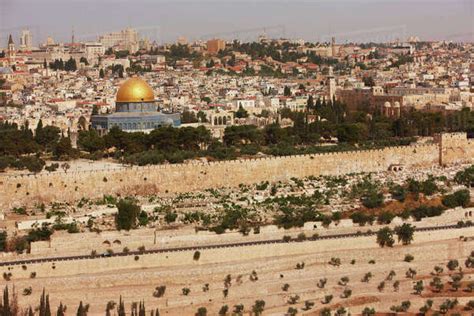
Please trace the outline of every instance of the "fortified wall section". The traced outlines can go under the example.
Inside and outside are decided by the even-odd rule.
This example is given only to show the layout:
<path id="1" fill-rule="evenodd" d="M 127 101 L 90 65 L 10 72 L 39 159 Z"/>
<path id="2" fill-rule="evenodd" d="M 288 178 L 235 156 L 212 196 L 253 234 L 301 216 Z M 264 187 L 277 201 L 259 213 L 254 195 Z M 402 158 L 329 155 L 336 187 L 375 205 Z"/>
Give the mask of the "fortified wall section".
<path id="1" fill-rule="evenodd" d="M 36 272 L 38 277 L 59 277 L 69 275 L 87 274 L 91 272 L 98 273 L 104 273 L 108 271 L 121 270 L 125 268 L 132 269 L 140 269 L 158 267 L 162 268 L 187 265 L 198 265 L 216 263 L 237 262 L 243 258 L 247 260 L 306 254 L 313 254 L 317 253 L 322 262 L 326 262 L 335 255 L 346 261 L 353 259 L 360 261 L 367 261 L 367 258 L 375 258 L 379 261 L 383 261 L 385 257 L 398 252 L 384 249 L 373 249 L 376 244 L 374 236 L 349 238 L 344 243 L 339 239 L 316 241 L 294 242 L 290 246 L 286 243 L 280 243 L 239 247 L 229 247 L 200 250 L 201 254 L 199 261 L 193 260 L 193 250 L 140 255 L 137 261 L 134 255 L 119 257 L 104 258 L 100 257 L 93 259 L 28 264 L 26 269 L 19 265 L 0 268 L 0 273 L 9 272 L 13 274 L 13 279 L 30 278 L 30 272 Z M 461 236 L 472 236 L 472 227 L 459 229 L 430 232 L 416 232 L 414 246 L 423 243 L 451 239 L 457 239 Z M 471 250 L 474 242 L 470 240 L 461 244 L 458 249 L 450 249 L 447 245 L 443 245 L 444 251 L 431 251 L 430 247 L 435 247 L 436 243 L 429 245 L 423 245 L 424 251 L 437 260 L 445 261 L 453 257 L 453 251 L 457 252 L 454 257 L 461 258 L 467 257 Z M 358 256 L 348 253 L 347 249 L 358 250 Z"/>
<path id="2" fill-rule="evenodd" d="M 0 208 L 9 208 L 23 206 L 32 206 L 39 203 L 62 202 L 72 202 L 85 198 L 93 199 L 101 197 L 105 194 L 126 196 L 184 192 L 220 187 L 233 187 L 242 184 L 250 184 L 265 181 L 286 181 L 293 177 L 301 178 L 309 176 L 328 175 L 339 175 L 351 173 L 385 171 L 392 165 L 402 164 L 406 167 L 429 166 L 440 163 L 444 164 L 472 160 L 474 156 L 474 142 L 467 140 L 466 134 L 451 134 L 438 137 L 438 143 L 432 144 L 398 147 L 388 147 L 383 149 L 280 157 L 274 157 L 244 160 L 224 161 L 208 163 L 196 163 L 165 165 L 142 167 L 131 167 L 126 169 L 83 172 L 66 172 L 43 173 L 32 176 L 0 176 Z"/>
<path id="3" fill-rule="evenodd" d="M 424 218 L 416 222 L 410 219 L 404 220 L 399 217 L 395 217 L 390 225 L 379 225 L 375 223 L 368 227 L 361 227 L 348 218 L 337 223 L 333 223 L 327 228 L 323 226 L 321 222 L 306 222 L 304 227 L 287 229 L 272 225 L 261 226 L 259 234 L 251 234 L 244 236 L 236 230 L 218 234 L 208 231 L 196 231 L 192 228 L 175 230 L 171 229 L 163 230 L 156 230 L 151 228 L 127 231 L 107 231 L 99 233 L 87 232 L 79 234 L 71 234 L 64 232 L 57 232 L 51 236 L 50 241 L 42 241 L 32 242 L 30 255 L 40 255 L 45 256 L 89 254 L 94 250 L 99 254 L 111 249 L 115 252 L 122 252 L 125 246 L 132 251 L 144 246 L 147 250 L 202 245 L 245 242 L 280 239 L 285 235 L 296 236 L 301 233 L 311 236 L 316 233 L 320 236 L 335 234 L 354 233 L 363 229 L 368 229 L 375 231 L 385 226 L 394 227 L 405 222 L 413 223 L 417 227 L 430 227 L 454 224 L 462 220 L 474 220 L 474 208 L 458 208 L 445 211 L 441 216 Z M 11 260 L 22 259 L 17 254 L 13 254 Z M 5 257 L 4 260 L 10 260 Z"/>
<path id="4" fill-rule="evenodd" d="M 401 164 L 408 166 L 437 164 L 439 159 L 437 145 L 422 145 L 418 146 L 394 147 L 377 150 L 359 151 L 313 155 L 308 155 L 214 162 L 165 165 L 146 167 L 134 167 L 113 171 L 71 172 L 44 173 L 33 176 L 6 177 L 0 178 L 0 191 L 2 195 L 0 206 L 9 208 L 17 206 L 32 205 L 36 203 L 49 203 L 55 201 L 71 202 L 86 198 L 99 198 L 106 194 L 141 195 L 177 192 L 185 192 L 218 187 L 229 187 L 266 181 L 286 181 L 293 177 L 299 178 L 314 175 L 338 175 L 350 173 L 386 171 L 392 164 Z"/>
<path id="5" fill-rule="evenodd" d="M 448 134 L 442 134 L 438 136 L 438 141 L 440 145 L 440 165 L 446 165 L 456 163 L 474 162 L 474 139 L 467 139 L 466 133 L 450 133 Z"/>

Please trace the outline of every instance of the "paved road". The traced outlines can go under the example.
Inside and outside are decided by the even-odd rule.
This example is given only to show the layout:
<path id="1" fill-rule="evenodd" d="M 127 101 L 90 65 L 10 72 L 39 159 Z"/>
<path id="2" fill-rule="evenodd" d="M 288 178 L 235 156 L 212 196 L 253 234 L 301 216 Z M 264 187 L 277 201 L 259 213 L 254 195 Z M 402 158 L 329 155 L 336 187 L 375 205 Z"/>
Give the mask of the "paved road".
<path id="1" fill-rule="evenodd" d="M 84 255 L 55 257 L 51 257 L 36 259 L 23 260 L 0 262 L 0 266 L 7 266 L 33 264 L 37 263 L 56 262 L 76 260 L 98 259 L 105 258 L 114 257 L 133 256 L 147 254 L 163 253 L 185 251 L 193 251 L 211 249 L 237 247 L 241 247 L 257 245 L 300 242 L 307 241 L 313 241 L 333 239 L 338 239 L 359 237 L 376 235 L 376 231 L 372 232 L 337 234 L 314 237 L 309 237 L 303 240 L 293 239 L 286 241 L 282 239 L 276 239 L 256 241 L 243 242 L 220 244 L 196 246 L 171 248 L 137 251 L 115 253 L 104 255 Z M 456 225 L 446 225 L 442 226 L 435 226 L 431 227 L 415 228 L 415 231 L 421 232 L 463 228 Z"/>

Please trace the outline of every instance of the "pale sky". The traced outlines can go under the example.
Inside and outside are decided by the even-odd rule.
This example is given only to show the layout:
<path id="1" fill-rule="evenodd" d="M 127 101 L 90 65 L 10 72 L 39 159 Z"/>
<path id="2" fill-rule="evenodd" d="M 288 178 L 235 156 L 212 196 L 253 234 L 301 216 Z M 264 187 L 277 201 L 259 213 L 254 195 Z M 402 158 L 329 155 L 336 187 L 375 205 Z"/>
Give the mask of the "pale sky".
<path id="1" fill-rule="evenodd" d="M 190 40 L 216 37 L 252 40 L 266 27 L 266 33 L 271 37 L 281 37 L 300 38 L 310 41 L 328 40 L 334 33 L 339 44 L 349 41 L 363 42 L 368 41 L 388 41 L 413 35 L 425 40 L 440 39 L 474 41 L 474 0 L 274 0 L 137 0 L 0 0 L 0 47 L 5 45 L 8 34 L 12 33 L 17 43 L 22 26 L 30 26 L 35 42 L 44 42 L 48 34 L 56 40 L 70 41 L 73 26 L 77 40 L 95 40 L 98 34 L 119 30 L 128 26 L 136 27 L 141 34 L 159 42 L 174 42 L 178 36 L 185 36 Z"/>

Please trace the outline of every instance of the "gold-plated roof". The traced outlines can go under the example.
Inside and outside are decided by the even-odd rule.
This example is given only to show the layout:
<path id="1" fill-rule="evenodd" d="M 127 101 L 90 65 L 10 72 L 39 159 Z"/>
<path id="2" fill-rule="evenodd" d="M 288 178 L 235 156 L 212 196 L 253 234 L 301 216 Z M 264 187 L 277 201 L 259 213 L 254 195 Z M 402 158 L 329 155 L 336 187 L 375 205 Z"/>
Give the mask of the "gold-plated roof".
<path id="1" fill-rule="evenodd" d="M 117 93 L 116 98 L 116 102 L 150 102 L 154 101 L 154 94 L 152 88 L 143 80 L 137 77 L 133 77 L 125 81 L 120 87 Z"/>

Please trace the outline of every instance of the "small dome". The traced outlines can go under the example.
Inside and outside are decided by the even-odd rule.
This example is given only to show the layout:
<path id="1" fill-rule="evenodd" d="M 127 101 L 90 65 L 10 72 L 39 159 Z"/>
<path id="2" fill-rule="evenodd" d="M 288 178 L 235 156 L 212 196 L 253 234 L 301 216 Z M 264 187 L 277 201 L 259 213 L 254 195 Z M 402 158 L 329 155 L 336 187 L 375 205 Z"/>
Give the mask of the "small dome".
<path id="1" fill-rule="evenodd" d="M 397 101 L 395 102 L 393 107 L 396 108 L 400 108 L 400 103 Z"/>
<path id="2" fill-rule="evenodd" d="M 384 103 L 384 107 L 388 108 L 391 107 L 390 102 L 388 102 L 388 101 Z"/>
<path id="3" fill-rule="evenodd" d="M 143 80 L 139 78 L 135 77 L 127 80 L 121 85 L 117 93 L 116 98 L 116 102 L 154 102 L 154 94 L 152 88 Z"/>

